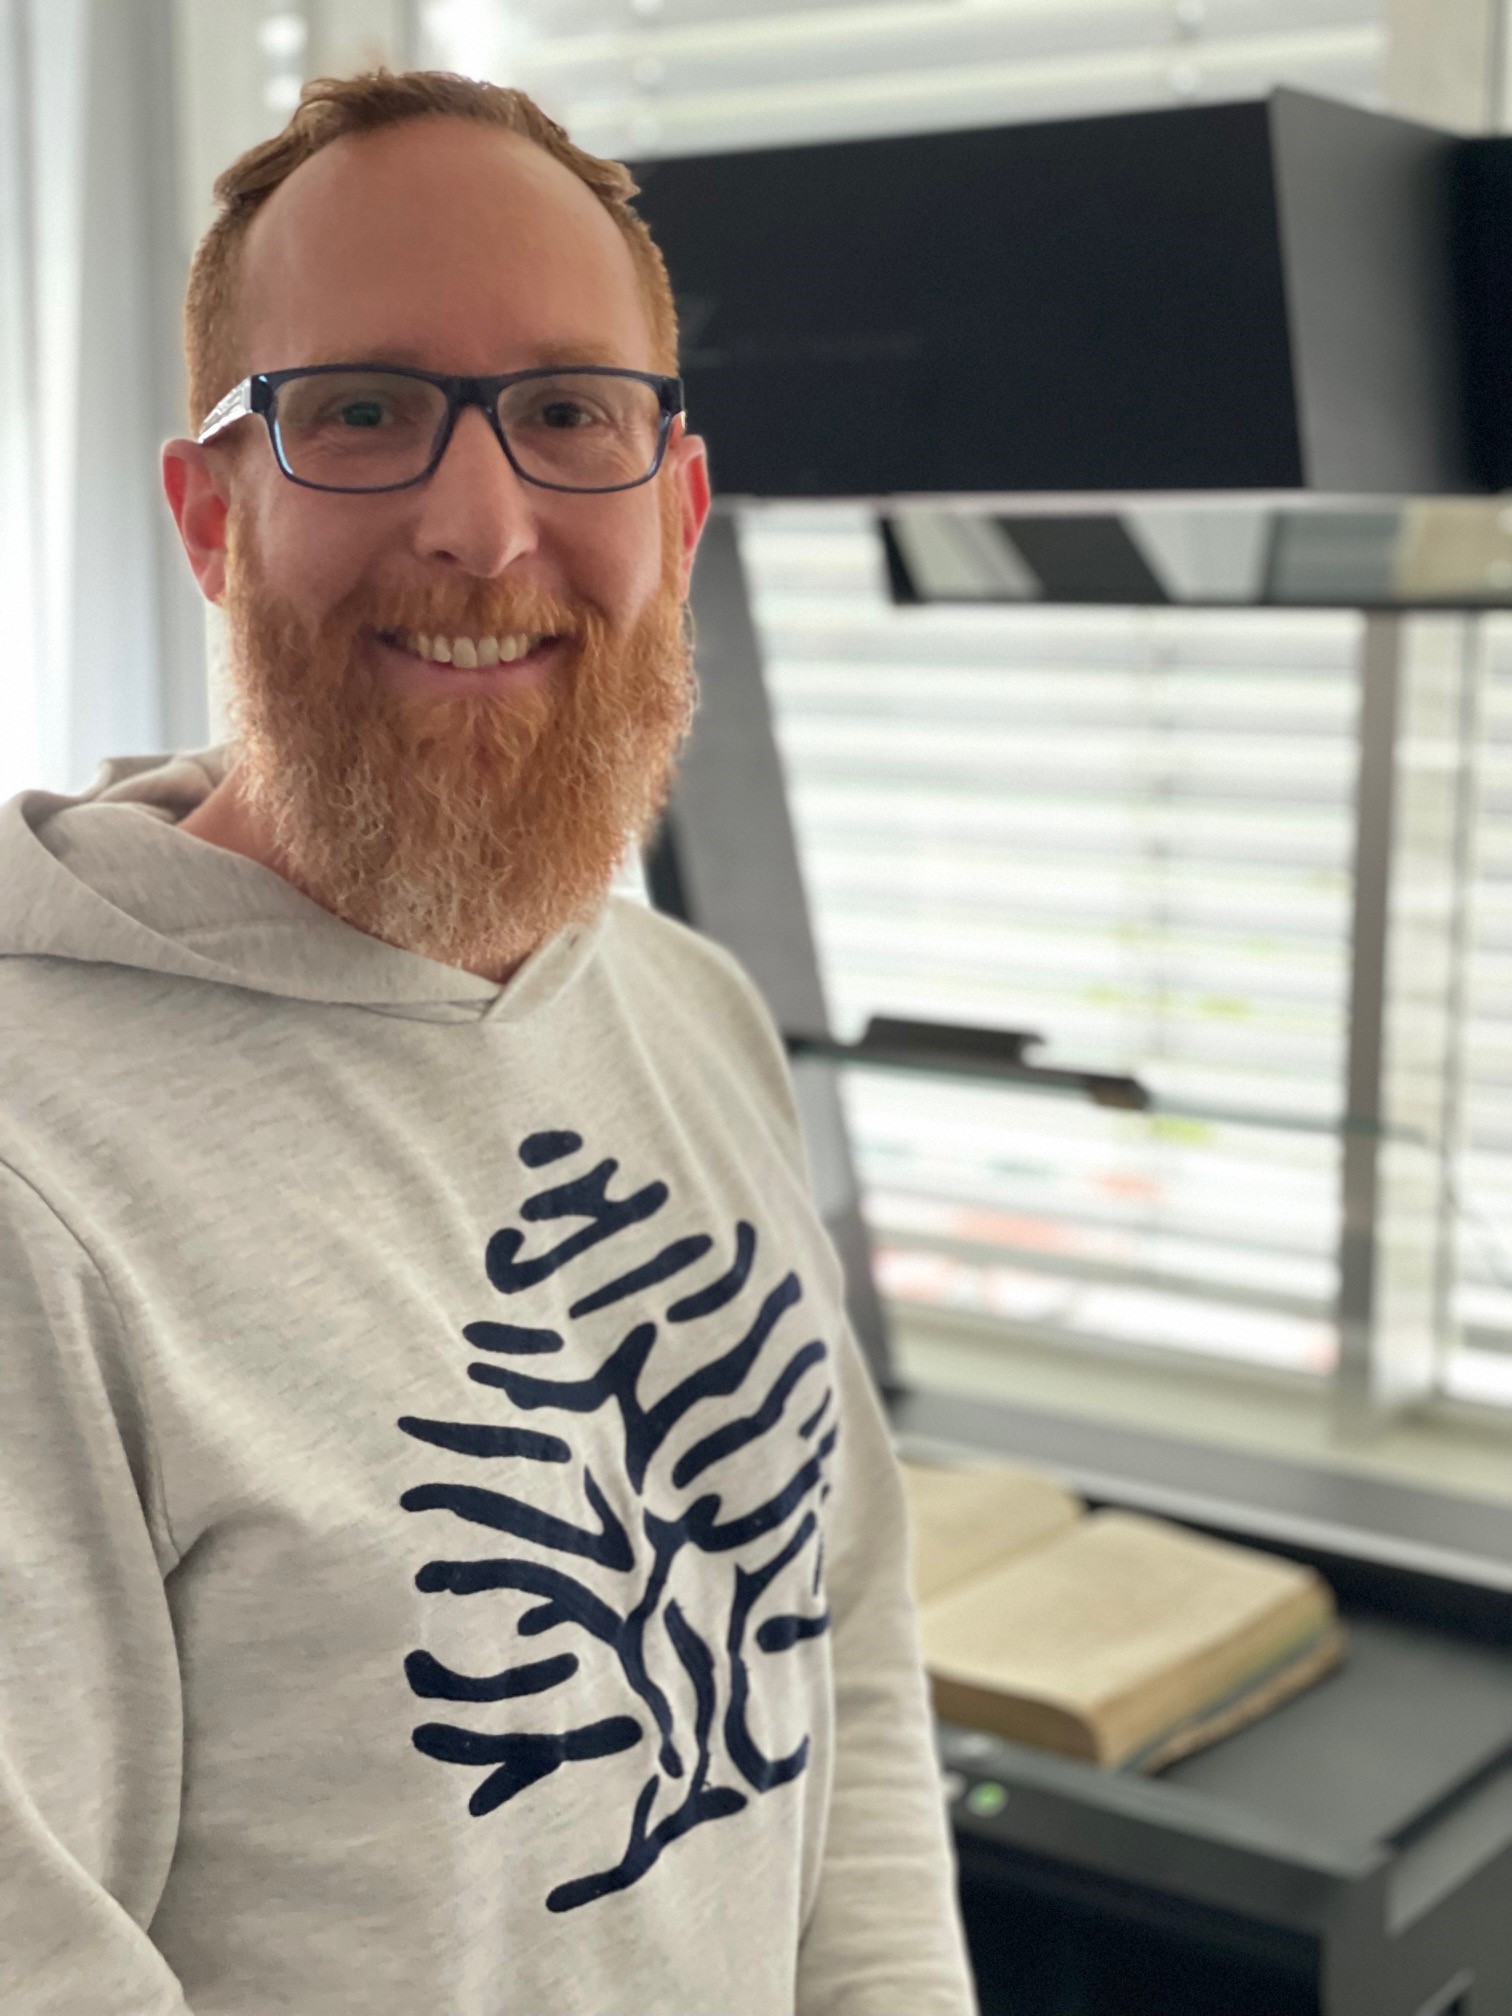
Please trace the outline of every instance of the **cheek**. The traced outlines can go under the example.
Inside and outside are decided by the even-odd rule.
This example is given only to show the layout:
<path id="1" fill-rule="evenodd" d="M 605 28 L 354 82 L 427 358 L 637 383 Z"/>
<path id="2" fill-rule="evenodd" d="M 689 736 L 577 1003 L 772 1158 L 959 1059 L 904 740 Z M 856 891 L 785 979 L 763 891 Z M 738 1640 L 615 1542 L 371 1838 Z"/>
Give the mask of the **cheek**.
<path id="1" fill-rule="evenodd" d="M 580 577 L 582 588 L 616 619 L 628 621 L 643 613 L 658 597 L 664 588 L 669 560 L 674 560 L 678 535 L 675 523 L 670 526 L 658 495 L 650 487 L 636 496 L 636 511 L 602 527 L 599 538 L 585 539 L 580 546 L 585 571 Z"/>
<path id="2" fill-rule="evenodd" d="M 310 620 L 319 621 L 365 580 L 384 547 L 379 526 L 364 523 L 352 513 L 329 509 L 331 500 L 284 483 L 283 493 L 267 501 L 259 515 L 257 538 L 263 573 L 279 597 L 297 606 Z"/>

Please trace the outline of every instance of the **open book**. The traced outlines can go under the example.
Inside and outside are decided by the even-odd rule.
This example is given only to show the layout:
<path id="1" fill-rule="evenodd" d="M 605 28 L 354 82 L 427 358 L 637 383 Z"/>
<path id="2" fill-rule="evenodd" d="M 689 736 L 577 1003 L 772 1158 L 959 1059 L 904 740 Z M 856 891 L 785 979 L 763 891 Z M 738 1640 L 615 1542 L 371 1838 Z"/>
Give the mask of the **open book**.
<path id="1" fill-rule="evenodd" d="M 1330 1588 L 1314 1570 L 1139 1514 L 1108 1510 L 1089 1513 L 1081 1500 L 1046 1476 L 1010 1467 L 952 1469 L 902 1464 L 910 1504 L 915 1592 L 935 1710 L 945 1720 L 1111 1767 L 1151 1773 L 1252 1721 L 1321 1678 L 1339 1662 L 1346 1644 Z"/>

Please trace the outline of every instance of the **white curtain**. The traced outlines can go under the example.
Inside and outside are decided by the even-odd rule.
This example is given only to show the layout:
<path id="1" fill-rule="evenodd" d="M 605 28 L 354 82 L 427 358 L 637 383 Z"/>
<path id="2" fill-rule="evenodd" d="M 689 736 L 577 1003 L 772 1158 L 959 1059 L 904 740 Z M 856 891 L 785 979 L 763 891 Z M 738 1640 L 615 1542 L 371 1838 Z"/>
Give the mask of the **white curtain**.
<path id="1" fill-rule="evenodd" d="M 0 604 L 8 618 L 0 678 L 0 801 L 28 787 L 80 789 L 104 757 L 207 741 L 203 617 L 160 492 L 157 455 L 163 439 L 184 427 L 179 321 L 185 262 L 176 204 L 171 23 L 167 0 L 0 0 Z"/>

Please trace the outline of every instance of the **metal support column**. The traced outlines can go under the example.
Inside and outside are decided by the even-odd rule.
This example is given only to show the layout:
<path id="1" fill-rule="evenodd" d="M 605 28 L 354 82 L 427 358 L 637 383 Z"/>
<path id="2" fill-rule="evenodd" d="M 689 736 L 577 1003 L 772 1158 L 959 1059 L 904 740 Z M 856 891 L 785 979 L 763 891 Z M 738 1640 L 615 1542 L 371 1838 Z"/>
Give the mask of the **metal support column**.
<path id="1" fill-rule="evenodd" d="M 1465 879 L 1469 854 L 1465 789 L 1476 708 L 1477 638 L 1463 617 L 1367 617 L 1361 679 L 1347 1114 L 1342 1154 L 1339 1429 L 1346 1436 L 1360 1436 L 1435 1392 L 1451 1304 L 1454 1204 L 1451 1163 L 1461 1104 L 1460 1024 L 1463 1020 L 1468 946 Z"/>
<path id="2" fill-rule="evenodd" d="M 1361 669 L 1345 1131 L 1342 1146 L 1342 1216 L 1339 1252 L 1337 1426 L 1350 1439 L 1365 1433 L 1373 1409 L 1375 1332 L 1378 1297 L 1378 1236 L 1388 907 L 1395 804 L 1395 757 L 1401 681 L 1402 619 L 1389 614 L 1366 617 Z"/>

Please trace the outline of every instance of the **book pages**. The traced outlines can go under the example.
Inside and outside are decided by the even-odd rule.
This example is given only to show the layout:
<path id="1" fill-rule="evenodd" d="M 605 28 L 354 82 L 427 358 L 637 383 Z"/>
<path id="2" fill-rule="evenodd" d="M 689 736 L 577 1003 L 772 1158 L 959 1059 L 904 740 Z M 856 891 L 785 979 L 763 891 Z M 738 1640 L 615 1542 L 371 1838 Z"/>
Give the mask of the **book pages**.
<path id="1" fill-rule="evenodd" d="M 945 1468 L 905 1462 L 901 1464 L 908 1499 L 912 1540 L 913 1588 L 921 1605 L 988 1568 L 1042 1544 L 1073 1526 L 1085 1512 L 1081 1498 L 1038 1472 L 1011 1466 Z"/>
<path id="2" fill-rule="evenodd" d="M 1122 1760 L 1124 1769 L 1152 1776 L 1182 1759 L 1208 1747 L 1262 1717 L 1327 1677 L 1342 1661 L 1348 1649 L 1348 1633 L 1341 1624 L 1333 1624 L 1294 1655 L 1221 1702 L 1215 1709 L 1185 1719 L 1171 1730 Z"/>
<path id="3" fill-rule="evenodd" d="M 1223 1700 L 1249 1681 L 1309 1649 L 1334 1620 L 1332 1592 L 1313 1570 L 1137 1514 L 1107 1511 L 1089 1515 L 1034 1550 L 957 1582 L 920 1607 L 924 1653 L 940 1715 L 1112 1765 Z"/>

